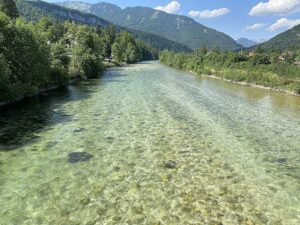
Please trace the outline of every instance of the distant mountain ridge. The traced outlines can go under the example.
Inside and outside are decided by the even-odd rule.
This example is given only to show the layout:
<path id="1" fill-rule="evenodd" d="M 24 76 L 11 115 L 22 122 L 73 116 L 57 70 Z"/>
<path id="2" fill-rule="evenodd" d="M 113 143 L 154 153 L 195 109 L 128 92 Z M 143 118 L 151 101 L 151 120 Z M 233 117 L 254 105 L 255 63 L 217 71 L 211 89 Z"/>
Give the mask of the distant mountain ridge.
<path id="1" fill-rule="evenodd" d="M 69 20 L 75 21 L 75 22 L 94 26 L 99 25 L 103 27 L 109 26 L 113 23 L 106 20 L 98 17 L 92 14 L 85 13 L 81 11 L 70 9 L 57 5 L 38 0 L 38 1 L 15 0 L 19 11 L 20 15 L 26 19 L 32 21 L 36 21 L 41 18 L 45 16 L 53 17 L 53 18 L 64 21 Z M 192 50 L 184 45 L 154 34 L 147 32 L 140 31 L 132 29 L 125 28 L 117 25 L 116 28 L 118 30 L 126 30 L 131 33 L 134 37 L 143 41 L 149 44 L 158 49 L 166 49 L 178 52 L 189 52 Z"/>
<path id="2" fill-rule="evenodd" d="M 186 45 L 193 49 L 200 48 L 203 44 L 207 44 L 209 48 L 219 47 L 224 50 L 235 50 L 240 48 L 240 45 L 235 42 L 230 36 L 205 26 L 188 17 L 179 15 L 170 14 L 147 7 L 128 7 L 124 9 L 112 4 L 101 2 L 96 4 L 92 4 L 80 2 L 71 2 L 69 1 L 65 2 L 55 3 L 68 8 L 79 10 L 83 12 L 90 13 L 121 26 L 153 33 Z"/>
<path id="3" fill-rule="evenodd" d="M 300 48 L 300 25 L 298 25 L 284 32 L 279 34 L 273 38 L 268 41 L 265 42 L 260 45 L 263 49 L 267 49 L 278 48 L 282 50 L 283 50 L 291 46 Z"/>
<path id="4" fill-rule="evenodd" d="M 252 47 L 260 44 L 261 43 L 251 40 L 250 40 L 246 38 L 241 38 L 235 41 L 237 42 L 237 43 L 246 48 Z"/>

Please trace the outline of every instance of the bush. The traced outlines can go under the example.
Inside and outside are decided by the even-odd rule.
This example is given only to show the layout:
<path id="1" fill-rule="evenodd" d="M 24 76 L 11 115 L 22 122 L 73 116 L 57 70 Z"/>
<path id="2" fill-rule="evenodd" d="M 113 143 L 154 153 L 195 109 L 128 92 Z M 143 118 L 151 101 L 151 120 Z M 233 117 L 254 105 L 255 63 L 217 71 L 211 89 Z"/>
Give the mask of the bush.
<path id="1" fill-rule="evenodd" d="M 293 65 L 288 62 L 278 63 L 274 60 L 274 54 L 271 62 L 270 55 L 262 54 L 258 54 L 254 57 L 250 59 L 244 55 L 239 53 L 227 52 L 214 52 L 208 53 L 204 56 L 197 52 L 193 54 L 183 54 L 166 51 L 160 52 L 160 61 L 165 64 L 183 70 L 190 70 L 200 75 L 203 74 L 210 75 L 212 69 L 214 75 L 235 81 L 251 83 L 277 88 L 283 88 L 287 90 L 291 89 L 299 94 L 300 68 Z"/>
<path id="2" fill-rule="evenodd" d="M 82 65 L 83 71 L 86 77 L 88 78 L 92 78 L 97 77 L 102 70 L 103 70 L 103 66 L 101 62 L 100 64 L 100 60 L 96 55 L 86 54 L 83 58 Z"/>

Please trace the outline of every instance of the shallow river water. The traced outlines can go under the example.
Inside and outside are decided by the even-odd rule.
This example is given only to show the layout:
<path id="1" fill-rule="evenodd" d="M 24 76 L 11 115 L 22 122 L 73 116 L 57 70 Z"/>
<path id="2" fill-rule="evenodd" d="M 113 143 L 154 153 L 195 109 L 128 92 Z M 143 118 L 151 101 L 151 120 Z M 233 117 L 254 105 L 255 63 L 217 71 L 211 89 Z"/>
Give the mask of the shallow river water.
<path id="1" fill-rule="evenodd" d="M 240 224 L 300 225 L 300 97 L 237 85 L 213 79 L 201 78 L 163 66 L 157 62 L 148 62 L 126 67 L 109 69 L 101 78 L 80 82 L 49 94 L 3 109 L 0 116 L 0 225 L 57 225 L 148 224 L 152 225 L 195 224 L 223 225 Z"/>

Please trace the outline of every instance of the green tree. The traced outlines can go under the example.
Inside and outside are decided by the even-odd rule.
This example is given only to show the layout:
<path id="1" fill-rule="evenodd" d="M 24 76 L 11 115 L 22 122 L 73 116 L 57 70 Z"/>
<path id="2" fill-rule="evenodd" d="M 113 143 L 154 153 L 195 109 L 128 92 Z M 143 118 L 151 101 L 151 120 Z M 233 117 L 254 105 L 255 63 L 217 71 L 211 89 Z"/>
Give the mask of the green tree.
<path id="1" fill-rule="evenodd" d="M 2 101 L 6 101 L 8 98 L 10 94 L 10 84 L 9 79 L 11 75 L 11 72 L 7 64 L 3 55 L 1 53 L 0 56 L 0 102 Z"/>
<path id="2" fill-rule="evenodd" d="M 13 19 L 17 18 L 19 14 L 18 15 L 18 11 L 15 3 L 13 0 L 0 0 L 0 11 L 3 12 L 11 18 Z"/>
<path id="3" fill-rule="evenodd" d="M 116 34 L 115 27 L 116 26 L 110 25 L 104 30 L 103 41 L 103 54 L 105 58 L 109 58 L 111 56 L 112 52 L 112 46 L 116 38 Z"/>
<path id="4" fill-rule="evenodd" d="M 123 62 L 131 64 L 137 62 L 142 59 L 141 58 L 141 52 L 137 44 L 132 36 L 127 32 L 120 32 L 122 33 L 118 34 L 112 49 L 113 57 L 119 62 Z"/>
<path id="5" fill-rule="evenodd" d="M 62 23 L 56 21 L 52 18 L 46 17 L 44 17 L 41 19 L 35 24 L 31 26 L 32 29 L 34 34 L 37 35 L 39 39 L 42 39 L 48 43 L 53 43 L 57 42 L 62 38 L 66 31 L 66 30 Z"/>
<path id="6" fill-rule="evenodd" d="M 43 87 L 45 83 L 49 80 L 50 67 L 49 64 L 49 53 L 47 48 L 41 48 L 39 41 L 35 37 L 27 25 L 19 19 L 16 24 L 9 23 L 9 18 L 3 14 L 0 14 L 0 24 L 4 25 L 0 27 L 0 36 L 2 37 L 0 40 L 0 51 L 3 55 L 10 71 L 11 71 L 11 76 L 9 76 L 9 82 L 13 90 L 11 91 L 12 95 L 11 98 L 14 98 L 18 96 L 26 96 L 34 94 L 39 88 Z"/>
<path id="7" fill-rule="evenodd" d="M 261 45 L 258 45 L 255 50 L 255 51 L 257 54 L 261 54 L 264 53 L 264 50 Z"/>
<path id="8" fill-rule="evenodd" d="M 200 53 L 199 51 L 200 54 L 205 56 L 208 52 L 208 49 L 207 44 L 203 44 L 201 48 L 200 49 Z"/>
<path id="9" fill-rule="evenodd" d="M 271 53 L 270 56 L 270 60 L 272 64 L 275 64 L 279 62 L 279 59 L 280 53 L 279 53 L 275 51 Z"/>
<path id="10" fill-rule="evenodd" d="M 103 50 L 100 37 L 87 26 L 81 26 L 73 24 L 67 23 L 68 31 L 66 35 L 67 39 L 66 41 L 69 43 L 69 48 L 71 59 L 69 67 L 69 71 L 71 76 L 78 76 L 83 78 L 87 78 L 95 76 L 103 69 L 101 62 L 102 61 L 101 54 Z"/>

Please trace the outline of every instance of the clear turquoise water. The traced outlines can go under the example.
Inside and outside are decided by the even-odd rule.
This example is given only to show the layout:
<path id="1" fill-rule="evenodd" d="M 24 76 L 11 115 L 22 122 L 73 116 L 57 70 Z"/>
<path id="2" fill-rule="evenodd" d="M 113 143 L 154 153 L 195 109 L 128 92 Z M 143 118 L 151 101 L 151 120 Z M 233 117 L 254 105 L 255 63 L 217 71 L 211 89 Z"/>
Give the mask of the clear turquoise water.
<path id="1" fill-rule="evenodd" d="M 33 99 L 2 110 L 0 117 L 0 225 L 20 224 L 33 225 L 47 224 L 55 225 L 96 224 L 245 224 L 296 225 L 300 223 L 300 97 L 286 95 L 205 78 L 197 78 L 193 75 L 168 68 L 156 62 L 148 62 L 126 67 L 109 69 L 101 79 L 84 81 L 44 96 Z M 94 156 L 88 161 L 75 163 L 68 162 L 68 154 L 74 152 L 86 152 Z M 176 161 L 176 169 L 167 169 L 164 163 L 169 160 Z"/>

